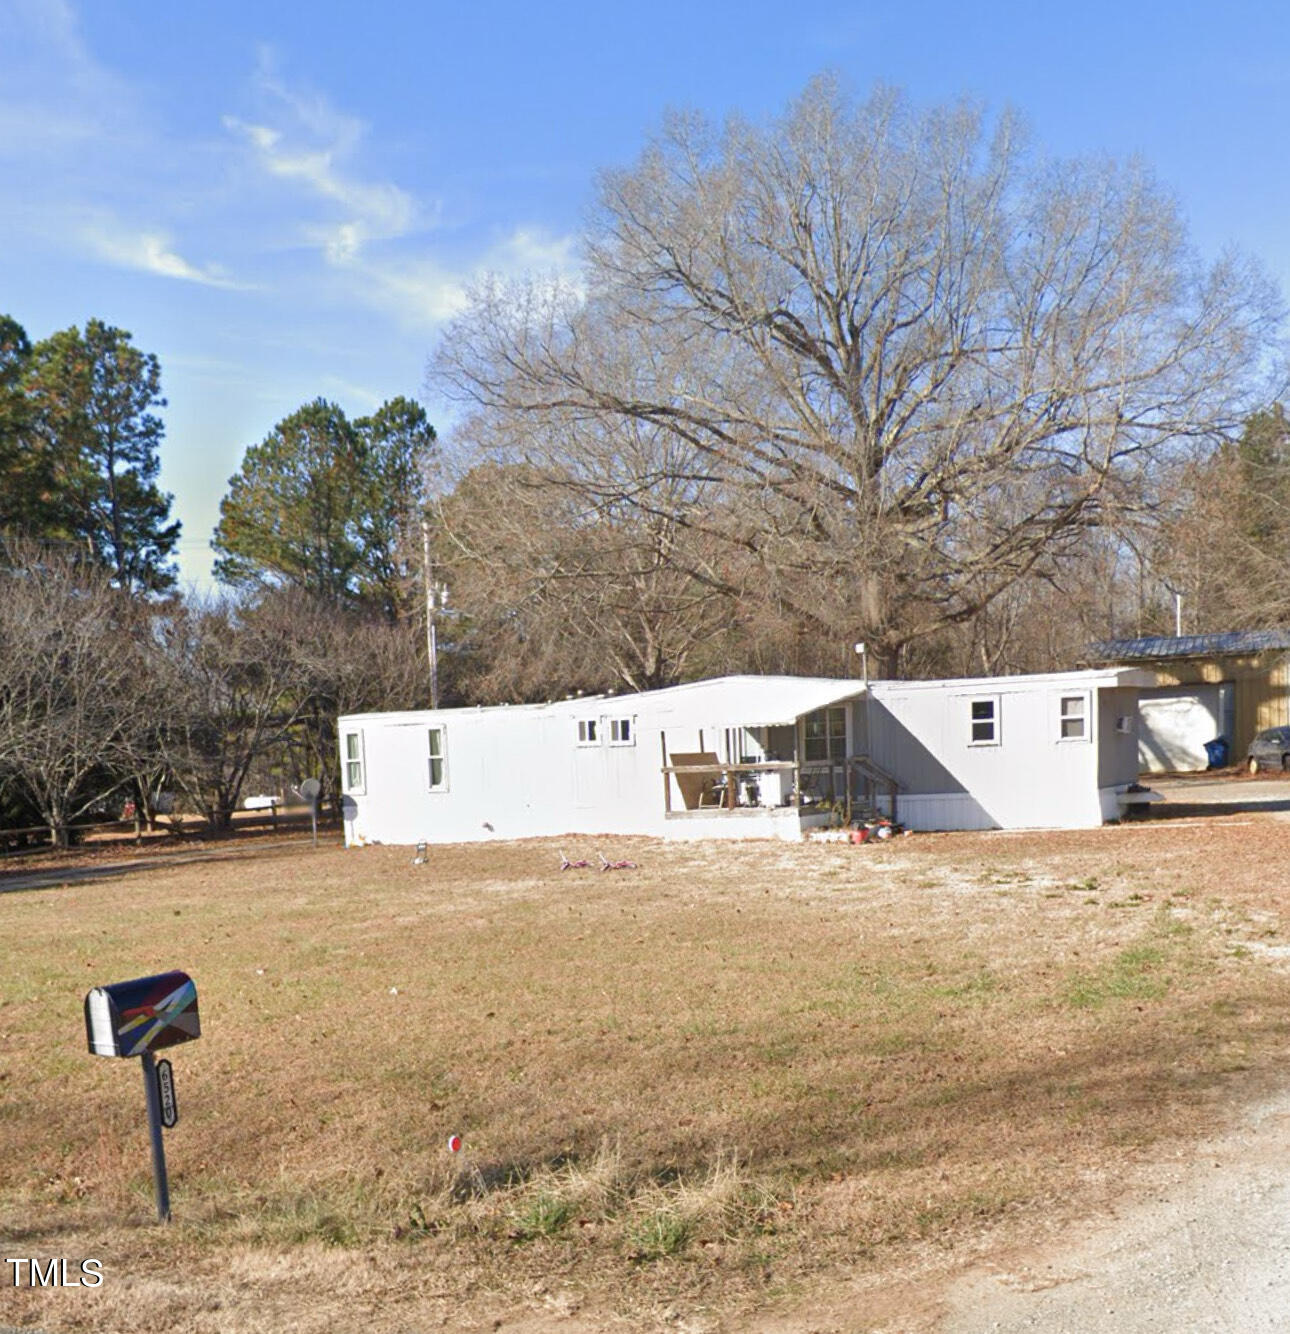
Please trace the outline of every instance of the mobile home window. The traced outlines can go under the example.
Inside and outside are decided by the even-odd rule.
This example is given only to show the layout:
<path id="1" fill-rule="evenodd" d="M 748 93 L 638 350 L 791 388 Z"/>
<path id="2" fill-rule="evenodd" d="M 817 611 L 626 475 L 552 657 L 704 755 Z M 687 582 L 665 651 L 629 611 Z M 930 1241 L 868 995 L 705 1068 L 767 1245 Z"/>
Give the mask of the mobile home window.
<path id="1" fill-rule="evenodd" d="M 594 719 L 578 720 L 578 745 L 595 745 L 599 743 L 598 721 Z"/>
<path id="2" fill-rule="evenodd" d="M 445 729 L 441 727 L 428 728 L 428 755 L 429 787 L 431 791 L 440 791 L 446 789 L 446 762 Z"/>
<path id="3" fill-rule="evenodd" d="M 345 790 L 351 792 L 362 792 L 364 788 L 364 775 L 361 732 L 349 732 L 344 735 L 345 777 Z"/>
<path id="4" fill-rule="evenodd" d="M 969 700 L 969 745 L 999 745 L 999 701 L 997 697 L 984 697 Z"/>
<path id="5" fill-rule="evenodd" d="M 1089 740 L 1088 716 L 1089 712 L 1089 698 L 1085 693 L 1061 696 L 1059 706 L 1059 740 Z"/>
<path id="6" fill-rule="evenodd" d="M 805 760 L 809 762 L 840 760 L 846 757 L 846 706 L 833 706 L 807 714 L 804 720 Z"/>
<path id="7" fill-rule="evenodd" d="M 610 720 L 610 745 L 634 745 L 634 733 L 633 720 L 629 718 L 615 718 Z"/>

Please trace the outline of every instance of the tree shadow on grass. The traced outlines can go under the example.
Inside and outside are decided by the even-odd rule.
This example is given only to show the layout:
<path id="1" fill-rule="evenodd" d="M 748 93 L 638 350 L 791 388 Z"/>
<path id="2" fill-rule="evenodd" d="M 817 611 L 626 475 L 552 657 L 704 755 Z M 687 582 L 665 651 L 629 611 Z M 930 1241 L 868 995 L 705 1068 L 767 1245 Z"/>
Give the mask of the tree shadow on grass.
<path id="1" fill-rule="evenodd" d="M 0 894 L 33 891 L 115 879 L 197 863 L 213 863 L 243 860 L 255 854 L 262 856 L 282 855 L 290 851 L 313 851 L 311 844 L 295 840 L 291 844 L 235 846 L 153 857 L 60 868 L 56 867 L 27 872 L 0 873 Z"/>

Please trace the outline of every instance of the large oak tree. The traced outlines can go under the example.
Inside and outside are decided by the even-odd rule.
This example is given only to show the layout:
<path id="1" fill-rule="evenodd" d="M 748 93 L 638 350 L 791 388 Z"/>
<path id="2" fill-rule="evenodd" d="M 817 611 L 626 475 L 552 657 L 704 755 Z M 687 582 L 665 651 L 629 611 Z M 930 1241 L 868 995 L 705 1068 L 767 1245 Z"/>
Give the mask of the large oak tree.
<path id="1" fill-rule="evenodd" d="M 432 369 L 433 382 L 470 411 L 456 441 L 462 463 L 520 464 L 587 508 L 664 518 L 724 544 L 732 624 L 754 609 L 829 647 L 864 638 L 885 670 L 898 670 L 906 648 L 977 616 L 1020 578 L 1057 564 L 1082 532 L 1150 499 L 1160 464 L 1227 436 L 1250 408 L 1279 325 L 1279 301 L 1258 270 L 1234 257 L 1202 265 L 1189 247 L 1176 204 L 1140 165 L 1038 161 L 1007 116 L 991 129 L 966 105 L 918 113 L 886 90 L 859 104 L 821 78 L 776 122 L 762 127 L 734 119 L 718 131 L 695 116 L 674 116 L 632 169 L 605 173 L 586 238 L 585 285 L 484 283 L 449 330 Z M 695 579 L 721 578 L 705 541 Z M 625 438 L 651 449 L 619 451 Z"/>

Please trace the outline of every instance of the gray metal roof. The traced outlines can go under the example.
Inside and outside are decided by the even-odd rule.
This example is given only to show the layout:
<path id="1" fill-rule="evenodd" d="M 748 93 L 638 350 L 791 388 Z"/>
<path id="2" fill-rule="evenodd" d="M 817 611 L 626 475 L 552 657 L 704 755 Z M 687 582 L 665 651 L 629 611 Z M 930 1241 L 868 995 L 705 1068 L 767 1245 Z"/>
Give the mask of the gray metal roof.
<path id="1" fill-rule="evenodd" d="M 1290 627 L 1269 630 L 1235 631 L 1177 637 L 1168 636 L 1115 639 L 1092 643 L 1088 647 L 1089 656 L 1096 659 L 1114 661 L 1213 656 L 1254 653 L 1269 650 L 1290 649 Z"/>

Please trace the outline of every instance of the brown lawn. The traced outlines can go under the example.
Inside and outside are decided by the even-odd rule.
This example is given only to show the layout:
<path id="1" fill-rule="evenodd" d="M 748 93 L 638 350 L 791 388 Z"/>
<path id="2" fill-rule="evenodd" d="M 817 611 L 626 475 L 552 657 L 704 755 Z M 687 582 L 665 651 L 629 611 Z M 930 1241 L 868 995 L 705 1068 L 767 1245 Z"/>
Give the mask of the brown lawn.
<path id="1" fill-rule="evenodd" d="M 0 1321 L 50 1330 L 369 1331 L 527 1327 L 742 1329 L 756 1310 L 790 1310 L 845 1274 L 893 1275 L 921 1248 L 963 1255 L 1017 1221 L 1073 1218 L 1106 1203 L 1135 1162 L 1180 1150 L 1282 1074 L 1290 1022 L 1282 852 L 1289 828 L 1268 815 L 1191 823 L 1148 823 L 1073 834 L 919 835 L 878 846 L 673 846 L 642 840 L 562 840 L 434 849 L 423 868 L 403 849 L 310 849 L 307 836 L 231 860 L 158 866 L 116 879 L 0 895 L 0 1239 L 6 1256 L 99 1258 L 105 1279 L 98 1289 L 15 1289 L 0 1266 Z M 89 1056 L 80 1007 L 89 986 L 173 967 L 187 969 L 199 984 L 204 1037 L 172 1052 L 182 1119 L 167 1138 L 175 1221 L 155 1226 L 139 1064 Z M 558 871 L 561 851 L 593 858 L 598 849 L 640 863 L 634 872 Z"/>

